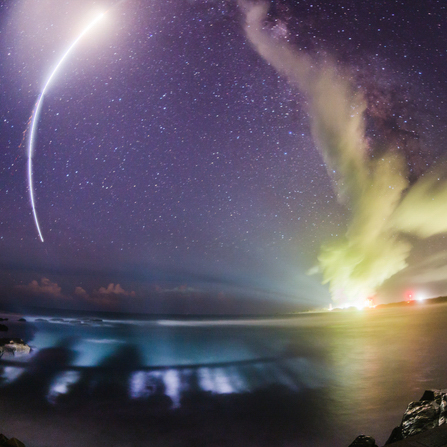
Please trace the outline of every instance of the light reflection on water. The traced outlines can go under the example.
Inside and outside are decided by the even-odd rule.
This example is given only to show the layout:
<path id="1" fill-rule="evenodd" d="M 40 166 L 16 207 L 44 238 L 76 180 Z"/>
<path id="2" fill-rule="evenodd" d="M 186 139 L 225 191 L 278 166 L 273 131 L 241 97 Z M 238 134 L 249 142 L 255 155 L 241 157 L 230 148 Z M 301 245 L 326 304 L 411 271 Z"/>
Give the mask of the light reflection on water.
<path id="1" fill-rule="evenodd" d="M 55 347 L 66 350 L 70 359 L 54 377 L 47 393 L 47 399 L 56 405 L 59 396 L 69 393 L 74 384 L 82 380 L 82 371 L 104 369 L 125 368 L 125 374 L 120 376 L 120 381 L 126 376 L 129 398 L 144 399 L 157 392 L 161 386 L 164 394 L 170 397 L 174 407 L 179 407 L 182 393 L 193 390 L 221 394 L 247 392 L 279 383 L 296 392 L 301 387 L 318 387 L 324 382 L 322 369 L 317 373 L 310 361 L 298 353 L 289 353 L 291 334 L 280 334 L 282 328 L 296 327 L 297 322 L 291 319 L 279 320 L 208 320 L 186 321 L 164 320 L 153 321 L 125 320 L 107 320 L 101 323 L 85 324 L 79 320 L 52 318 L 44 319 L 27 316 L 27 320 L 37 328 L 35 336 L 31 343 L 33 351 L 28 360 L 31 367 L 40 354 L 50 352 Z M 11 383 L 23 368 L 9 366 L 3 373 L 4 384 Z M 110 371 L 103 371 L 98 374 L 105 380 Z"/>
<path id="2" fill-rule="evenodd" d="M 182 408 L 182 397 L 192 392 L 204 392 L 213 395 L 241 394 L 280 385 L 288 389 L 298 401 L 303 393 L 314 393 L 308 413 L 319 415 L 309 429 L 319 440 L 319 445 L 346 446 L 361 432 L 373 435 L 379 445 L 384 444 L 393 427 L 399 423 L 403 412 L 410 401 L 418 399 L 426 388 L 447 388 L 447 346 L 443 343 L 447 335 L 447 305 L 381 309 L 359 312 L 305 315 L 290 319 L 215 321 L 108 321 L 86 325 L 72 324 L 68 322 L 32 322 L 38 330 L 30 343 L 35 349 L 29 360 L 29 366 L 43 353 L 59 346 L 71 353 L 62 369 L 55 372 L 45 391 L 46 399 L 56 407 L 63 397 L 80 390 L 91 392 L 104 381 L 109 385 L 119 383 L 127 389 L 128 397 L 141 402 L 156 397 L 167 396 L 171 409 Z M 4 386 L 11 386 L 33 369 L 9 365 L 3 369 Z M 316 445 L 314 439 L 307 444 L 303 439 L 300 445 Z"/>
<path id="3" fill-rule="evenodd" d="M 391 428 L 400 423 L 400 419 L 408 403 L 419 399 L 426 388 L 445 388 L 447 384 L 447 363 L 443 361 L 447 353 L 447 347 L 444 342 L 447 332 L 447 307 L 443 305 L 435 305 L 429 306 L 417 305 L 412 307 L 387 309 L 377 312 L 369 312 L 358 315 L 350 321 L 337 321 L 328 331 L 328 351 L 333 380 L 329 388 L 332 401 L 338 406 L 334 418 L 341 429 L 346 431 L 353 425 L 361 432 L 374 432 L 382 445 L 390 433 Z"/>

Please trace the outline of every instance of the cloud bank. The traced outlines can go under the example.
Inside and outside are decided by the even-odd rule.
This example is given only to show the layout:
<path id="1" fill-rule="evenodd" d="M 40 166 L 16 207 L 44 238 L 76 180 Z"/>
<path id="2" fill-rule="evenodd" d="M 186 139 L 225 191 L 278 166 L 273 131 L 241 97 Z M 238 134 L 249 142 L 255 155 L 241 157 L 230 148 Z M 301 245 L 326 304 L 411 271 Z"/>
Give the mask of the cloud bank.
<path id="1" fill-rule="evenodd" d="M 43 295 L 48 296 L 54 298 L 66 298 L 61 292 L 61 287 L 56 283 L 51 282 L 48 278 L 43 277 L 40 281 L 40 285 L 37 280 L 33 280 L 27 285 L 22 285 L 16 286 L 17 289 L 28 294 L 33 295 Z"/>
<path id="2" fill-rule="evenodd" d="M 28 285 L 19 285 L 14 287 L 15 294 L 25 299 L 28 304 L 33 304 L 38 299 L 39 304 L 47 306 L 60 306 L 64 307 L 69 306 L 92 308 L 96 308 L 104 310 L 109 310 L 124 309 L 128 306 L 133 306 L 134 297 L 138 301 L 137 295 L 135 291 L 127 291 L 119 284 L 109 283 L 107 287 L 100 287 L 89 292 L 80 286 L 76 286 L 73 292 L 62 292 L 62 288 L 56 283 L 45 277 L 41 277 L 40 281 L 32 280 Z"/>
<path id="3" fill-rule="evenodd" d="M 98 293 L 98 294 L 103 295 L 114 295 L 131 296 L 135 296 L 135 292 L 134 291 L 130 292 L 125 291 L 119 284 L 110 283 L 107 288 L 101 287 L 99 288 Z"/>

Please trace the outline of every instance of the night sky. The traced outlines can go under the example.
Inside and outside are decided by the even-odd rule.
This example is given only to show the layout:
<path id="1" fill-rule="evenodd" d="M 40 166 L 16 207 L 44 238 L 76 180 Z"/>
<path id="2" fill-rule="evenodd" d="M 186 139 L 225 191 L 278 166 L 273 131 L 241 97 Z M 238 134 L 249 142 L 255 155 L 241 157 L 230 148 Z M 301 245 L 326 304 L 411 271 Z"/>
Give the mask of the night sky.
<path id="1" fill-rule="evenodd" d="M 0 145 L 0 287 L 4 297 L 33 304 L 155 312 L 246 311 L 249 298 L 257 310 L 276 305 L 300 308 L 321 307 L 353 300 L 349 293 L 352 278 L 367 284 L 365 296 L 375 292 L 377 302 L 400 301 L 407 292 L 436 296 L 447 292 L 447 222 L 444 154 L 447 147 L 447 7 L 443 1 L 408 2 L 394 1 L 372 2 L 348 0 L 333 2 L 272 0 L 259 20 L 263 29 L 250 35 L 248 14 L 261 4 L 222 0 L 89 1 L 17 0 L 0 4 Z M 58 71 L 44 97 L 38 123 L 33 161 L 36 208 L 44 240 L 40 240 L 33 218 L 27 177 L 29 125 L 37 99 L 56 64 L 93 17 L 107 10 L 105 16 L 77 44 Z M 338 245 L 356 246 L 356 267 L 346 281 L 325 261 Z M 340 115 L 336 110 L 344 98 L 360 119 L 355 156 L 341 147 L 349 134 L 349 119 L 327 131 Z M 296 57 L 297 63 L 307 65 L 310 75 L 306 80 L 283 66 Z M 401 180 L 399 188 L 373 163 L 381 158 Z M 378 185 L 382 182 L 397 196 L 393 199 L 384 187 L 369 192 L 359 184 Z M 284 60 L 275 61 L 275 47 L 287 50 Z M 327 94 L 317 85 L 330 72 Z M 339 269 L 351 256 L 331 260 Z M 426 231 L 424 225 L 438 221 L 446 222 Z M 385 230 L 374 233 L 378 222 L 387 222 Z M 399 259 L 392 265 L 395 241 Z M 273 60 L 262 52 L 273 47 Z M 388 273 L 378 272 L 374 265 L 385 266 Z M 379 218 L 375 211 L 391 210 Z M 190 298 L 196 305 L 184 305 Z"/>

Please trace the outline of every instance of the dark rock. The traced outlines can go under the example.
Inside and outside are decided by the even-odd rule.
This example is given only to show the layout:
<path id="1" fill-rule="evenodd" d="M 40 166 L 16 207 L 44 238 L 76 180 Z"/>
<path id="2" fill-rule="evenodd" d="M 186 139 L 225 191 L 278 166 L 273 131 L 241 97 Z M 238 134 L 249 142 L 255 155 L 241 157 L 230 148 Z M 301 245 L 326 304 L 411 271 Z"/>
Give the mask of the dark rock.
<path id="1" fill-rule="evenodd" d="M 404 414 L 401 425 L 402 431 L 403 438 L 414 435 L 435 427 L 438 426 L 439 412 L 439 404 L 434 400 L 431 401 L 427 400 L 422 400 L 424 401 L 411 402 L 408 406 Z"/>
<path id="2" fill-rule="evenodd" d="M 22 319 L 21 317 L 18 321 L 22 322 L 26 322 L 26 319 L 22 317 Z"/>
<path id="3" fill-rule="evenodd" d="M 0 324 L 0 331 L 8 331 L 8 327 L 6 325 Z"/>
<path id="4" fill-rule="evenodd" d="M 386 442 L 385 445 L 387 445 L 404 439 L 402 434 L 402 430 L 401 426 L 399 426 L 394 428 L 390 436 Z"/>
<path id="5" fill-rule="evenodd" d="M 26 447 L 25 444 L 24 444 L 16 438 L 12 438 L 8 439 L 5 435 L 1 434 L 0 435 L 0 447 Z"/>
<path id="6" fill-rule="evenodd" d="M 24 444 L 16 438 L 11 438 L 3 444 L 5 445 L 3 446 L 21 447 L 26 447 L 25 444 Z"/>
<path id="7" fill-rule="evenodd" d="M 444 424 L 446 422 L 447 414 L 447 399 L 446 390 L 438 390 L 434 389 L 425 391 L 420 401 L 412 402 L 409 404 L 403 416 L 401 426 L 403 438 L 417 434 Z"/>
<path id="8" fill-rule="evenodd" d="M 423 395 L 420 399 L 420 401 L 422 401 L 426 400 L 430 401 L 435 399 L 435 391 L 433 390 L 425 390 Z"/>
<path id="9" fill-rule="evenodd" d="M 0 318 L 0 321 L 8 321 L 8 318 Z"/>
<path id="10" fill-rule="evenodd" d="M 25 344 L 23 340 L 24 339 L 19 338 L 7 337 L 2 337 L 4 338 L 0 338 L 0 346 L 3 346 L 10 343 L 18 343 Z"/>
<path id="11" fill-rule="evenodd" d="M 445 424 L 447 420 L 447 390 L 431 389 L 433 390 L 426 390 L 419 401 L 411 402 L 404 413 L 400 426 L 395 428 L 391 434 L 385 445 L 391 444 L 406 438 L 426 431 L 439 426 Z"/>
<path id="12" fill-rule="evenodd" d="M 349 447 L 377 447 L 376 442 L 375 444 L 375 439 L 370 436 L 363 435 L 359 435 L 350 445 Z"/>
<path id="13" fill-rule="evenodd" d="M 441 397 L 440 402 L 440 412 L 438 422 L 439 425 L 442 425 L 446 423 L 447 417 L 447 395 L 445 394 L 444 393 Z"/>

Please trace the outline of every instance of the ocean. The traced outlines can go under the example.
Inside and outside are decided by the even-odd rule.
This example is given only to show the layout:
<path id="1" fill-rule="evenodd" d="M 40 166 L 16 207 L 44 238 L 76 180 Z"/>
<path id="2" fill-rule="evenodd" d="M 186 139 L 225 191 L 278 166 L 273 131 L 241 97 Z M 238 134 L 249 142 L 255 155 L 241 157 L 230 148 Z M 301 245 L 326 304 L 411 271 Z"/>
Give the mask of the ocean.
<path id="1" fill-rule="evenodd" d="M 447 388 L 447 344 L 447 305 L 418 303 L 412 306 L 350 311 L 301 314 L 287 317 L 225 318 L 158 316 L 144 319 L 140 316 L 112 314 L 73 314 L 47 310 L 41 314 L 2 314 L 8 328 L 3 337 L 22 337 L 32 348 L 31 354 L 20 356 L 5 353 L 0 361 L 0 433 L 20 439 L 27 447 L 86 446 L 313 446 L 347 446 L 361 433 L 373 436 L 378 445 L 383 445 L 410 402 L 419 399 L 426 388 Z M 27 322 L 18 321 L 23 316 Z"/>

